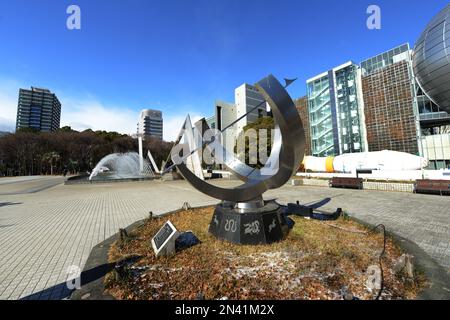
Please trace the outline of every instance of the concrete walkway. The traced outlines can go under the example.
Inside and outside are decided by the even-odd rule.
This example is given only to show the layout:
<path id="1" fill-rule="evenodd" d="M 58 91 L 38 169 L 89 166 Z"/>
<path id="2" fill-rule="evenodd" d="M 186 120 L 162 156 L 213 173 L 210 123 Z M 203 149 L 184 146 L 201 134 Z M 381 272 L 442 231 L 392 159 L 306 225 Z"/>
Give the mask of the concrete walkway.
<path id="1" fill-rule="evenodd" d="M 152 181 L 127 183 L 66 186 L 55 180 L 51 188 L 48 179 L 44 177 L 39 179 L 19 180 L 15 183 L 0 183 L 0 299 L 30 298 L 35 299 L 59 299 L 67 297 L 69 292 L 65 285 L 68 267 L 75 265 L 82 269 L 92 247 L 132 223 L 148 216 L 149 210 L 157 214 L 181 208 L 182 204 L 187 201 L 193 206 L 214 204 L 218 201 L 208 197 L 195 190 L 185 181 Z M 415 242 L 447 270 L 450 266 L 450 198 L 446 197 L 370 191 L 361 191 L 308 187 L 295 187 L 287 185 L 280 189 L 268 192 L 265 197 L 278 197 L 280 202 L 284 203 L 299 200 L 305 204 L 316 204 L 325 210 L 334 210 L 340 206 L 350 214 L 374 224 L 383 223 L 391 230 Z M 219 181 L 221 186 L 232 186 L 235 182 Z M 41 190 L 30 193 L 29 190 Z"/>
<path id="2" fill-rule="evenodd" d="M 308 205 L 319 204 L 321 210 L 333 211 L 340 207 L 350 215 L 374 225 L 384 224 L 388 230 L 393 232 L 416 243 L 430 256 L 450 273 L 450 197 L 445 197 L 408 193 L 361 190 L 335 189 L 316 187 L 299 187 L 285 186 L 279 191 L 269 191 L 266 196 L 278 196 L 281 203 L 292 202 L 296 200 Z"/>
<path id="3" fill-rule="evenodd" d="M 38 192 L 55 186 L 60 184 L 64 182 L 64 178 L 56 176 L 57 177 L 49 176 L 33 176 L 29 177 L 5 178 L 0 178 L 0 196 L 21 194 L 25 194 Z"/>

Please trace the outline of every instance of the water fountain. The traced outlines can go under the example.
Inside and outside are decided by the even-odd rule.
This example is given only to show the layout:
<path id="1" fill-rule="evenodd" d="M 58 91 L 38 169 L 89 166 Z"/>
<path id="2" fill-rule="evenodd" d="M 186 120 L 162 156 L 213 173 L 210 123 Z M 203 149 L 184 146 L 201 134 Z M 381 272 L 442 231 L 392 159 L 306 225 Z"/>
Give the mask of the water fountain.
<path id="1" fill-rule="evenodd" d="M 89 177 L 89 181 L 103 180 L 127 180 L 146 179 L 154 177 L 154 173 L 149 162 L 145 159 L 141 159 L 138 153 L 132 152 L 127 153 L 117 153 L 108 155 L 101 159 L 94 169 Z M 141 170 L 140 163 L 141 160 L 143 160 L 143 170 Z"/>

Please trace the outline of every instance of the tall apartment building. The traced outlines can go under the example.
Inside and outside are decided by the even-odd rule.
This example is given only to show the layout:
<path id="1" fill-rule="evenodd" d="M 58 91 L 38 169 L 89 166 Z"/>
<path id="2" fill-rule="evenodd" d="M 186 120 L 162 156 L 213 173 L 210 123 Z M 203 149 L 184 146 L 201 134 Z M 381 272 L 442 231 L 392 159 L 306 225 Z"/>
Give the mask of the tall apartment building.
<path id="1" fill-rule="evenodd" d="M 308 98 L 309 97 L 305 96 L 295 100 L 296 107 L 299 113 L 305 132 L 305 155 L 312 155 L 311 144 L 310 125 L 309 121 L 308 102 Z"/>
<path id="2" fill-rule="evenodd" d="M 141 111 L 137 127 L 138 134 L 142 134 L 145 136 L 153 137 L 162 140 L 163 138 L 163 119 L 161 111 L 155 110 L 146 109 Z"/>
<path id="3" fill-rule="evenodd" d="M 332 69 L 308 80 L 307 85 L 311 147 L 312 155 L 317 156 L 329 156 L 347 153 L 362 152 L 367 150 L 364 126 L 363 102 L 362 98 L 360 76 L 360 69 L 351 61 Z"/>
<path id="4" fill-rule="evenodd" d="M 50 90 L 41 88 L 31 87 L 31 90 L 25 89 L 20 89 L 19 91 L 18 106 L 16 124 L 16 130 L 24 128 L 28 128 L 44 132 L 53 132 L 60 128 L 61 108 L 61 104 L 56 95 L 50 92 Z"/>
<path id="5" fill-rule="evenodd" d="M 236 118 L 239 118 L 244 115 L 248 113 L 249 114 L 237 123 L 237 135 L 241 132 L 245 126 L 267 115 L 268 104 L 267 103 L 262 96 L 254 86 L 245 83 L 239 87 L 235 91 Z"/>

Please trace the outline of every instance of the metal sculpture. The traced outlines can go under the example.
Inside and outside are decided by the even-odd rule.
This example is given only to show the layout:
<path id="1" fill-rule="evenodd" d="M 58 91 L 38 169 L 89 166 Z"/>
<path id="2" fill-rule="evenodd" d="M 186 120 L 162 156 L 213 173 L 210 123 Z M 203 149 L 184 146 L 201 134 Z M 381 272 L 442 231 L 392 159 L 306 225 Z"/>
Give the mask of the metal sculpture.
<path id="1" fill-rule="evenodd" d="M 175 166 L 187 181 L 200 191 L 223 202 L 217 206 L 210 227 L 210 232 L 218 238 L 241 244 L 250 244 L 269 243 L 282 240 L 289 230 L 288 222 L 279 205 L 272 201 L 263 201 L 262 194 L 270 189 L 276 189 L 285 184 L 296 172 L 304 156 L 305 142 L 305 135 L 303 125 L 295 105 L 286 90 L 274 76 L 270 75 L 254 85 L 271 108 L 275 122 L 275 135 L 271 154 L 265 166 L 260 169 L 253 168 L 240 161 L 237 157 L 222 146 L 216 136 L 212 136 L 208 141 L 203 141 L 201 148 L 205 146 L 210 149 L 222 151 L 225 166 L 245 183 L 233 189 L 227 189 L 212 185 L 200 178 L 190 171 L 184 161 L 177 161 L 178 158 L 186 159 L 199 150 L 190 148 L 189 144 L 177 144 L 190 152 L 186 155 L 179 154 L 180 148 L 174 148 L 171 155 Z M 179 133 L 178 142 L 180 141 L 183 133 Z M 286 87 L 292 82 L 286 79 Z M 226 130 L 229 126 L 221 131 L 221 134 Z M 239 121 L 242 117 L 234 122 Z"/>

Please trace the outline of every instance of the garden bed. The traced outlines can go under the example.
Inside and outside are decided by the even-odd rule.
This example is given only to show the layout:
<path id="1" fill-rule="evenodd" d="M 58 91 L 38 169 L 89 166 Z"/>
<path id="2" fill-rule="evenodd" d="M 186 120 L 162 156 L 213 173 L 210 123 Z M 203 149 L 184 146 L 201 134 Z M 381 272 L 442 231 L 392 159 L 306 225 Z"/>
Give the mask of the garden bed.
<path id="1" fill-rule="evenodd" d="M 383 234 L 373 232 L 357 222 L 343 217 L 333 222 L 323 222 L 294 217 L 295 225 L 285 241 L 271 245 L 259 246 L 241 246 L 217 240 L 208 233 L 208 227 L 215 207 L 208 207 L 177 212 L 161 218 L 149 219 L 129 234 L 129 238 L 124 241 L 117 240 L 110 248 L 108 255 L 109 262 L 113 263 L 132 257 L 139 257 L 128 262 L 120 276 L 114 271 L 107 274 L 104 281 L 107 293 L 117 299 L 139 299 L 150 300 L 175 299 L 342 299 L 343 295 L 349 293 L 360 299 L 374 299 L 380 291 L 367 287 L 368 267 L 380 265 L 378 260 L 383 247 Z M 394 273 L 394 264 L 403 253 L 389 237 L 382 263 L 384 278 L 384 288 L 381 299 L 414 299 L 426 285 L 424 275 L 416 275 L 415 280 L 408 280 L 403 275 Z M 191 231 L 201 240 L 200 244 L 170 257 L 156 258 L 153 252 L 150 241 L 159 229 L 168 219 L 181 231 Z"/>

